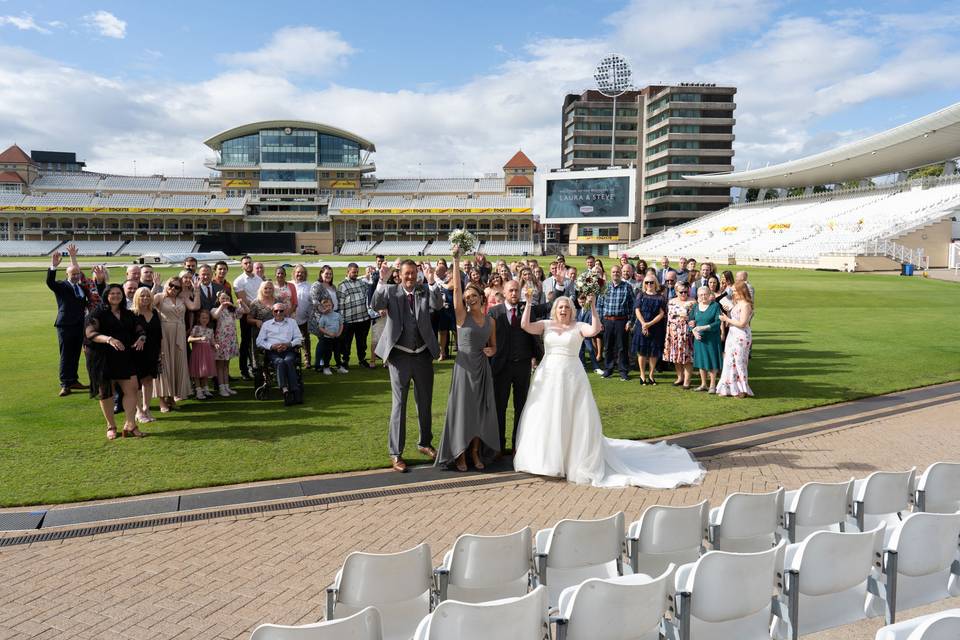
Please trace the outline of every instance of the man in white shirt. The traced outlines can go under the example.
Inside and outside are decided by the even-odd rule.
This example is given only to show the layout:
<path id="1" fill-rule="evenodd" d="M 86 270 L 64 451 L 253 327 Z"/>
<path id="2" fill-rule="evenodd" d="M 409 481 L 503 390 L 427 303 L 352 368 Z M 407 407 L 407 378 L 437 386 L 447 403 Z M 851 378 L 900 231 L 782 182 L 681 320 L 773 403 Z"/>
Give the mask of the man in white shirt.
<path id="1" fill-rule="evenodd" d="M 283 393 L 285 405 L 298 404 L 302 403 L 302 391 L 296 369 L 297 354 L 293 347 L 301 346 L 302 338 L 299 328 L 294 320 L 285 317 L 286 309 L 285 304 L 277 303 L 272 308 L 273 318 L 263 323 L 260 328 L 256 343 L 259 348 L 264 349 L 266 358 L 275 368 L 277 375 L 277 383 Z"/>
<path id="2" fill-rule="evenodd" d="M 313 311 L 313 305 L 311 297 L 311 289 L 312 285 L 308 280 L 308 273 L 306 267 L 302 264 L 297 264 L 293 272 L 298 301 L 294 319 L 300 329 L 304 347 L 302 355 L 305 366 L 311 367 L 312 358 L 310 334 L 308 330 L 309 319 Z"/>
<path id="3" fill-rule="evenodd" d="M 243 272 L 234 280 L 233 287 L 237 298 L 243 301 L 248 308 L 257 297 L 258 291 L 264 279 L 254 273 L 254 264 L 250 255 L 246 255 L 241 258 L 241 265 Z M 242 378 L 246 380 L 251 380 L 249 364 L 251 352 L 251 327 L 247 321 L 247 314 L 240 316 L 240 351 L 239 362 Z"/>

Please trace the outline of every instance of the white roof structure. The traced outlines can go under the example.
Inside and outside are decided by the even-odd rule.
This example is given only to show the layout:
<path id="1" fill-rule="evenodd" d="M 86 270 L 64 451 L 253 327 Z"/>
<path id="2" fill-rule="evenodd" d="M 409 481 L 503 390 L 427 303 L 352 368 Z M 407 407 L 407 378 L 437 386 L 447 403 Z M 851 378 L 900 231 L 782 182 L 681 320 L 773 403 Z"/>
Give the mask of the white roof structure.
<path id="1" fill-rule="evenodd" d="M 960 156 L 960 102 L 913 121 L 849 144 L 803 158 L 759 169 L 721 174 L 701 174 L 683 176 L 686 180 L 708 185 L 754 187 L 758 188 L 795 187 L 838 183 L 855 179 L 888 174 L 942 161 Z"/>

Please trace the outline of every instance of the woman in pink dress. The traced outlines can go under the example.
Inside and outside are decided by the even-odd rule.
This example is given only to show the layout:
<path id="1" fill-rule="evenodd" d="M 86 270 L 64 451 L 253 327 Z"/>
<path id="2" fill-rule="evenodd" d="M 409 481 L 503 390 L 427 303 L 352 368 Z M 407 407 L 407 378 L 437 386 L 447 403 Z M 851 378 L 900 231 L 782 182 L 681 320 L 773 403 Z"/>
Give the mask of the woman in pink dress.
<path id="1" fill-rule="evenodd" d="M 748 383 L 748 365 L 752 341 L 751 321 L 753 312 L 751 298 L 745 282 L 735 282 L 733 286 L 733 307 L 728 314 L 722 313 L 720 319 L 727 329 L 722 372 L 715 393 L 720 396 L 734 396 L 741 398 L 754 395 Z"/>
<path id="2" fill-rule="evenodd" d="M 298 303 L 298 298 L 296 284 L 286 281 L 286 269 L 282 266 L 278 266 L 275 273 L 275 296 L 278 301 L 283 303 L 287 308 L 287 317 L 294 317 Z"/>

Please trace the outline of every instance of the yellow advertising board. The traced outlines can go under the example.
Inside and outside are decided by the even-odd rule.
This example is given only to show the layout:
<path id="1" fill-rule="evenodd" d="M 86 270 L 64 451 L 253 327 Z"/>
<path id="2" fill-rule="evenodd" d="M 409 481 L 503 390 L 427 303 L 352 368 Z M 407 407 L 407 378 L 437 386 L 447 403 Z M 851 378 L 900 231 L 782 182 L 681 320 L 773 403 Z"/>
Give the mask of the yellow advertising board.
<path id="1" fill-rule="evenodd" d="M 734 232 L 738 230 L 738 226 L 723 226 L 725 227 L 721 227 L 721 231 L 726 232 Z"/>
<path id="2" fill-rule="evenodd" d="M 135 208 L 113 207 L 86 207 L 66 206 L 60 207 L 25 205 L 5 205 L 0 207 L 0 212 L 26 212 L 49 213 L 142 213 L 147 214 L 166 213 L 189 214 L 230 213 L 230 208 Z"/>
<path id="3" fill-rule="evenodd" d="M 251 180 L 239 179 L 230 179 L 228 180 L 224 180 L 223 184 L 225 188 L 250 188 L 253 186 L 253 182 Z"/>
<path id="4" fill-rule="evenodd" d="M 354 181 L 346 180 L 335 180 L 331 182 L 331 188 L 338 189 L 345 189 L 358 188 L 358 184 Z"/>
<path id="5" fill-rule="evenodd" d="M 366 209 L 347 208 L 338 210 L 340 214 L 349 215 L 405 215 L 428 214 L 437 214 L 460 215 L 470 213 L 531 213 L 531 208 L 473 208 L 453 209 L 447 208 L 413 209 L 389 208 Z M 330 212 L 336 214 L 336 210 Z"/>
<path id="6" fill-rule="evenodd" d="M 772 230 L 785 229 L 789 229 L 792 225 L 789 223 L 777 223 L 773 224 L 769 224 L 768 229 Z"/>
<path id="7" fill-rule="evenodd" d="M 695 235 L 699 232 L 698 231 L 697 229 L 688 229 L 683 232 L 686 235 Z"/>
<path id="8" fill-rule="evenodd" d="M 584 242 L 591 241 L 600 241 L 604 242 L 619 241 L 619 236 L 617 235 L 596 236 L 590 235 L 577 236 L 578 241 Z"/>

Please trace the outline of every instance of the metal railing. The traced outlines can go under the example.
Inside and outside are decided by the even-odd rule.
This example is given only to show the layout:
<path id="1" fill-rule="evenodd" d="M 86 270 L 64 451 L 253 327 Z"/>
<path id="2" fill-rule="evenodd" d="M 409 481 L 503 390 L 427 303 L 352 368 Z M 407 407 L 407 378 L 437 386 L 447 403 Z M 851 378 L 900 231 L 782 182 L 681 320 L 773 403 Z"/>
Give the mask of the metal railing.
<path id="1" fill-rule="evenodd" d="M 922 248 L 918 248 L 914 249 L 889 240 L 873 240 L 865 242 L 857 251 L 858 255 L 881 256 L 888 257 L 901 264 L 910 264 L 923 269 L 927 269 L 929 264 L 929 257 L 925 255 Z"/>

